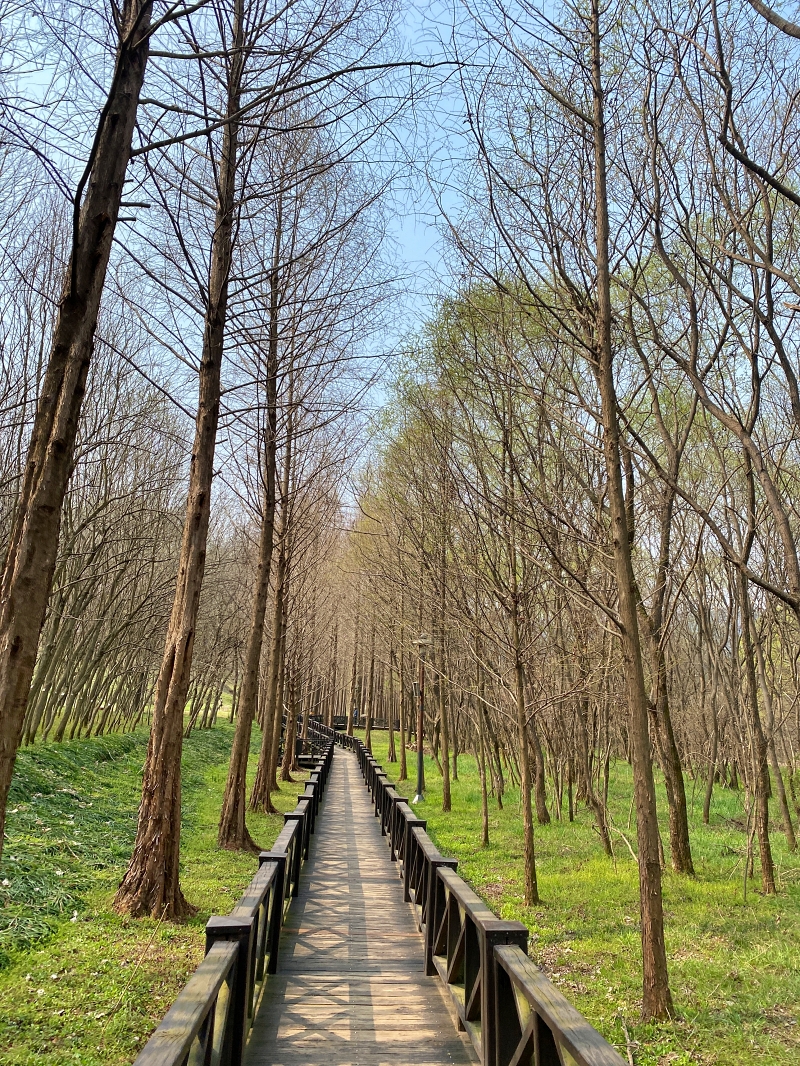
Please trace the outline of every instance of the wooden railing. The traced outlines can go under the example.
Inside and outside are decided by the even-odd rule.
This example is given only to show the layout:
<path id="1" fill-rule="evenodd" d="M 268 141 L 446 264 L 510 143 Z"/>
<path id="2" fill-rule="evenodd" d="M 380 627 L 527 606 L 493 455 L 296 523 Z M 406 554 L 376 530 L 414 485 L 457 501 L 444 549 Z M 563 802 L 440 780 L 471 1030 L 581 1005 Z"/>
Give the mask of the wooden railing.
<path id="1" fill-rule="evenodd" d="M 324 754 L 319 758 L 293 811 L 284 815 L 285 824 L 271 850 L 259 854 L 259 869 L 229 916 L 211 916 L 206 926 L 206 956 L 136 1059 L 135 1066 L 241 1066 L 245 1045 L 268 975 L 276 973 L 281 929 L 292 899 L 298 895 L 302 861 L 308 857 L 309 846 L 332 761 L 334 745 L 328 738 Z"/>
<path id="2" fill-rule="evenodd" d="M 388 839 L 391 860 L 398 862 L 406 901 L 412 904 L 423 939 L 423 962 L 426 974 L 440 977 L 450 996 L 461 1028 L 467 1032 L 483 1066 L 513 1066 L 535 1062 L 537 1066 L 626 1066 L 624 1059 L 582 1016 L 527 956 L 528 930 L 521 922 L 500 920 L 457 873 L 457 861 L 441 855 L 426 831 L 426 822 L 418 817 L 361 741 L 334 730 L 326 730 L 339 746 L 355 751 L 384 836 Z"/>
<path id="3" fill-rule="evenodd" d="M 400 720 L 398 716 L 391 720 L 385 717 L 371 717 L 370 728 L 377 731 L 388 731 L 391 722 L 394 732 L 399 733 L 400 729 Z M 347 725 L 347 715 L 333 715 L 332 722 L 334 729 L 344 732 Z M 362 712 L 355 723 L 356 728 L 363 729 L 365 725 L 365 717 Z"/>

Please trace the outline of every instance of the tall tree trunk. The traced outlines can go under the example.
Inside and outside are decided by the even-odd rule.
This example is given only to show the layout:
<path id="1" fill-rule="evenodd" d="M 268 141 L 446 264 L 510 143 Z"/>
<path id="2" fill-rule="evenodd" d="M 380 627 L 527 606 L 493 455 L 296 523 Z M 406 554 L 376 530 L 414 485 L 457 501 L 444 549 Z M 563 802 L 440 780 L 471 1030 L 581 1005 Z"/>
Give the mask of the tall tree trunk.
<path id="1" fill-rule="evenodd" d="M 2 846 L 7 799 L 56 563 L 63 503 L 73 466 L 76 439 L 104 284 L 122 196 L 141 88 L 148 58 L 152 0 L 126 0 L 120 13 L 119 36 L 114 72 L 85 173 L 75 193 L 74 239 L 62 291 L 50 354 L 42 385 L 28 449 L 23 479 L 0 577 L 0 854 Z"/>
<path id="2" fill-rule="evenodd" d="M 394 725 L 395 713 L 395 658 L 394 649 L 392 648 L 390 653 L 389 674 L 389 687 L 388 696 L 386 701 L 387 707 L 389 738 L 389 744 L 388 761 L 392 763 L 397 762 Z"/>
<path id="3" fill-rule="evenodd" d="M 205 561 L 220 395 L 220 387 L 233 242 L 238 130 L 237 121 L 229 121 L 224 128 L 219 173 L 219 190 L 211 252 L 208 294 L 199 379 L 198 408 L 176 590 L 156 692 L 152 727 L 144 770 L 137 833 L 131 860 L 113 902 L 117 913 L 178 919 L 195 911 L 184 899 L 179 883 L 179 860 L 181 809 L 181 762 L 183 723 Z M 236 117 L 240 110 L 243 0 L 235 3 L 227 115 Z"/>
<path id="4" fill-rule="evenodd" d="M 483 697 L 482 667 L 480 659 L 480 641 L 478 628 L 476 624 L 475 631 L 475 652 L 477 679 L 477 699 L 476 703 L 478 734 L 478 750 L 479 770 L 481 786 L 481 809 L 482 821 L 481 846 L 488 849 L 490 842 L 489 831 L 488 793 L 486 768 L 485 707 Z"/>
<path id="5" fill-rule="evenodd" d="M 441 733 L 442 755 L 441 764 L 443 780 L 442 811 L 448 813 L 451 809 L 451 799 L 449 735 L 448 708 L 445 674 L 444 641 L 440 641 L 438 661 L 439 671 L 437 687 L 438 712 L 441 725 Z"/>
<path id="6" fill-rule="evenodd" d="M 280 779 L 283 782 L 292 782 L 291 771 L 295 761 L 295 744 L 297 732 L 297 690 L 299 670 L 299 664 L 288 663 L 286 669 L 288 675 L 287 690 L 287 721 L 285 733 L 283 759 L 282 759 Z"/>
<path id="7" fill-rule="evenodd" d="M 676 744 L 669 703 L 666 661 L 659 632 L 659 639 L 655 641 L 652 651 L 654 657 L 656 725 L 662 739 L 661 745 L 663 770 L 667 787 L 669 814 L 670 845 L 673 870 L 694 877 L 694 870 L 690 844 L 688 814 L 685 786 L 679 751 Z"/>
<path id="8" fill-rule="evenodd" d="M 439 717 L 441 725 L 443 791 L 442 796 L 442 811 L 448 813 L 451 809 L 450 754 L 447 692 L 445 687 L 446 645 L 445 627 L 447 586 L 445 525 L 447 521 L 448 498 L 443 488 L 443 497 L 441 539 L 439 551 L 439 592 L 438 615 L 438 673 L 437 692 Z M 443 472 L 443 482 L 446 482 L 446 468 Z"/>
<path id="9" fill-rule="evenodd" d="M 399 728 L 400 762 L 398 782 L 405 782 L 408 777 L 406 743 L 407 745 L 407 735 L 410 736 L 410 730 L 407 726 L 406 707 L 405 652 L 403 644 L 404 636 L 404 630 L 401 623 L 400 653 L 399 668 Z"/>
<path id="10" fill-rule="evenodd" d="M 368 679 L 368 685 L 365 715 L 365 745 L 371 752 L 371 736 L 373 716 L 375 683 L 375 645 L 376 629 L 373 607 L 373 616 L 371 625 L 370 646 L 370 655 Z"/>
<path id="11" fill-rule="evenodd" d="M 359 637 L 360 609 L 360 592 L 359 594 L 356 606 L 356 616 L 354 624 L 354 636 L 353 655 L 347 713 L 347 720 L 346 731 L 348 736 L 353 737 L 354 721 L 354 712 L 357 695 L 357 680 Z"/>
<path id="12" fill-rule="evenodd" d="M 262 744 L 250 800 L 250 809 L 276 813 L 269 794 L 279 789 L 276 776 L 282 717 L 282 688 L 285 662 L 287 587 L 289 576 L 291 510 L 289 496 L 293 456 L 294 430 L 294 378 L 290 369 L 287 406 L 286 439 L 280 485 L 281 523 L 281 536 L 275 584 L 275 599 L 267 706 L 262 727 Z"/>
<path id="13" fill-rule="evenodd" d="M 637 601 L 621 467 L 619 423 L 613 368 L 612 319 L 609 255 L 609 226 L 603 84 L 601 58 L 600 0 L 591 0 L 591 75 L 593 95 L 593 131 L 595 174 L 596 250 L 597 293 L 595 345 L 595 364 L 600 394 L 604 452 L 625 668 L 627 683 L 636 808 L 643 968 L 643 1018 L 652 1019 L 673 1016 L 674 1009 L 669 985 L 664 935 L 659 836 L 648 720 L 649 708 L 642 661 L 637 612 Z"/>
<path id="14" fill-rule="evenodd" d="M 484 724 L 486 731 L 488 755 L 490 770 L 494 786 L 495 797 L 498 810 L 503 810 L 503 796 L 505 792 L 505 781 L 498 737 L 493 730 L 486 706 L 483 700 L 483 687 L 479 690 L 481 697 L 481 702 L 484 706 Z M 482 687 L 483 684 L 483 675 L 481 671 L 478 678 Z"/>
<path id="15" fill-rule="evenodd" d="M 742 617 L 741 637 L 744 656 L 745 696 L 751 729 L 751 773 L 755 815 L 755 828 L 759 846 L 762 875 L 762 889 L 765 894 L 775 894 L 774 867 L 769 836 L 769 797 L 770 785 L 767 746 L 759 711 L 754 649 L 751 634 L 751 611 L 747 579 L 741 572 L 737 577 L 741 613 Z"/>
<path id="16" fill-rule="evenodd" d="M 532 905 L 540 902 L 535 860 L 532 800 L 532 781 L 525 701 L 525 686 L 524 667 L 520 656 L 516 653 L 515 660 L 516 711 L 519 755 L 520 783 L 523 819 L 524 855 L 524 901 L 526 905 Z M 518 644 L 518 637 L 514 636 L 515 644 Z M 513 628 L 517 628 L 516 622 L 512 622 Z"/>
<path id="17" fill-rule="evenodd" d="M 270 761 L 267 773 L 266 783 L 270 793 L 279 791 L 277 772 L 281 730 L 285 701 L 287 662 L 287 638 L 288 624 L 286 603 L 287 591 L 284 587 L 284 606 L 282 616 L 281 633 L 279 651 L 278 675 L 275 713 L 273 717 L 273 724 L 272 743 L 270 751 Z"/>
<path id="18" fill-rule="evenodd" d="M 270 288 L 270 327 L 267 368 L 267 421 L 264 438 L 263 489 L 263 507 L 257 565 L 237 722 L 218 829 L 218 846 L 229 849 L 259 850 L 246 828 L 246 779 L 253 721 L 258 703 L 260 668 L 269 591 L 274 540 L 276 501 L 278 330 L 279 295 L 278 274 L 281 234 L 281 216 L 279 205 Z"/>
<path id="19" fill-rule="evenodd" d="M 766 742 L 768 761 L 771 768 L 783 821 L 788 851 L 793 852 L 798 848 L 785 787 L 774 741 L 774 714 L 772 697 L 767 680 L 763 650 L 753 623 L 752 628 L 752 638 L 757 660 L 759 686 L 763 697 L 766 720 Z"/>
<path id="20" fill-rule="evenodd" d="M 717 766 L 719 741 L 719 725 L 715 695 L 712 691 L 711 706 L 712 729 L 711 748 L 702 815 L 703 824 L 709 825 L 711 803 Z"/>
<path id="21" fill-rule="evenodd" d="M 281 712 L 279 701 L 278 687 L 280 668 L 283 621 L 283 609 L 286 556 L 283 543 L 281 543 L 276 571 L 274 607 L 272 625 L 272 635 L 266 697 L 262 725 L 262 742 L 254 781 L 249 802 L 250 810 L 277 813 L 270 799 L 269 778 L 273 751 L 276 721 L 280 722 Z M 280 725 L 277 730 L 278 739 L 280 735 Z"/>
<path id="22" fill-rule="evenodd" d="M 334 630 L 329 675 L 329 683 L 327 700 L 326 704 L 325 723 L 330 729 L 333 724 L 333 719 L 336 709 L 337 692 L 338 688 L 337 680 L 338 668 L 338 637 L 339 621 L 337 616 L 334 626 Z"/>
<path id="23" fill-rule="evenodd" d="M 534 753 L 534 759 L 535 775 L 534 779 L 537 820 L 540 825 L 549 824 L 551 820 L 546 801 L 546 785 L 544 757 L 537 729 L 535 716 L 530 723 L 530 735 Z"/>
<path id="24" fill-rule="evenodd" d="M 237 654 L 234 659 L 234 676 L 231 697 L 231 703 L 229 719 L 229 723 L 232 724 L 236 718 L 239 689 L 239 660 Z"/>

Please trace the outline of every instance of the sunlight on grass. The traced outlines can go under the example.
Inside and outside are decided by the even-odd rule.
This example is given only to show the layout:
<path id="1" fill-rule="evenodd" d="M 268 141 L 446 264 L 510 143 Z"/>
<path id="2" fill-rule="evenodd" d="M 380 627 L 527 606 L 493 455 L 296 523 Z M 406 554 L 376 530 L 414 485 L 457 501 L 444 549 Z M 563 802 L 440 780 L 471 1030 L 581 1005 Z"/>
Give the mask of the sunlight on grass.
<path id="1" fill-rule="evenodd" d="M 205 923 L 211 913 L 229 913 L 257 868 L 257 856 L 217 850 L 217 824 L 233 729 L 221 722 L 211 731 L 194 731 L 183 747 L 182 887 L 188 899 L 200 909 L 197 917 L 180 925 L 116 917 L 110 902 L 129 858 L 135 832 L 141 773 L 147 742 L 146 734 L 40 746 L 20 752 L 15 776 L 0 881 L 0 1059 L 4 1066 L 129 1064 L 203 957 Z M 281 816 L 248 815 L 248 825 L 255 839 L 268 848 L 284 824 Z M 281 811 L 295 807 L 299 784 L 284 784 L 276 803 Z M 251 772 L 255 771 L 256 750 L 251 758 Z"/>

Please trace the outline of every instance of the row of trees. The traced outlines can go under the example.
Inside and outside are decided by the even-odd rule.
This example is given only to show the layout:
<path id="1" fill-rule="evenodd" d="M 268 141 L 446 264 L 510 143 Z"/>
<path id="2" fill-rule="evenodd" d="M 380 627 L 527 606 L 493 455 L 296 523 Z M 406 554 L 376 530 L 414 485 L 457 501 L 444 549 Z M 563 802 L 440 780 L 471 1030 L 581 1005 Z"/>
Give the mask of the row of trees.
<path id="1" fill-rule="evenodd" d="M 792 849 L 799 722 L 796 633 L 800 602 L 796 477 L 800 400 L 797 379 L 796 41 L 800 30 L 761 4 L 588 2 L 544 11 L 525 0 L 467 4 L 442 45 L 461 102 L 436 113 L 439 125 L 452 119 L 445 170 L 427 167 L 446 224 L 455 290 L 400 366 L 350 536 L 338 530 L 358 449 L 359 406 L 371 383 L 365 343 L 382 325 L 392 287 L 381 253 L 387 149 L 407 106 L 386 4 L 127 0 L 104 11 L 50 4 L 3 11 L 4 53 L 20 60 L 3 71 L 3 414 L 0 524 L 7 546 L 0 583 L 0 820 L 19 742 L 152 721 L 136 843 L 115 903 L 120 911 L 178 919 L 192 910 L 179 888 L 180 756 L 185 729 L 212 722 L 227 688 L 236 729 L 219 830 L 220 846 L 250 849 L 246 805 L 269 810 L 284 714 L 288 739 L 311 714 L 398 718 L 401 777 L 410 723 L 414 641 L 428 634 L 436 682 L 425 731 L 443 774 L 445 807 L 459 752 L 471 747 L 482 771 L 484 817 L 509 776 L 521 785 L 526 901 L 538 899 L 533 825 L 558 813 L 589 805 L 604 849 L 613 848 L 607 803 L 610 760 L 630 759 L 636 815 L 646 1018 L 672 1014 L 664 938 L 654 760 L 666 782 L 671 863 L 681 876 L 694 873 L 684 778 L 687 767 L 705 782 L 705 818 L 717 784 L 743 785 L 765 893 L 775 891 L 768 802 L 774 789 Z M 254 723 L 263 735 L 254 789 L 246 796 L 247 761 Z"/>
<path id="2" fill-rule="evenodd" d="M 441 765 L 445 809 L 459 750 L 477 755 L 485 788 L 500 798 L 509 773 L 521 788 L 526 902 L 538 900 L 533 825 L 549 820 L 546 780 L 557 813 L 581 800 L 593 811 L 600 844 L 610 855 L 614 836 L 607 805 L 610 760 L 624 756 L 632 765 L 640 885 L 644 1017 L 671 1015 L 661 890 L 662 846 L 657 824 L 654 763 L 665 780 L 671 865 L 682 876 L 694 875 L 685 781 L 687 769 L 702 782 L 707 822 L 717 784 L 744 788 L 748 840 L 757 842 L 763 892 L 776 891 L 771 833 L 780 830 L 795 850 L 800 711 L 797 669 L 800 515 L 798 511 L 797 250 L 800 199 L 796 195 L 798 31 L 761 4 L 588 4 L 545 10 L 522 2 L 475 4 L 448 44 L 459 67 L 467 129 L 440 180 L 458 294 L 445 301 L 396 378 L 380 451 L 365 482 L 357 531 L 362 591 L 352 606 L 348 703 L 373 714 L 376 660 L 405 734 L 409 725 L 412 639 L 429 636 L 435 685 L 426 738 Z M 769 796 L 774 795 L 781 822 L 770 825 Z"/>
<path id="3" fill-rule="evenodd" d="M 227 690 L 238 722 L 219 843 L 231 847 L 254 846 L 244 830 L 244 766 L 256 716 L 263 729 L 261 785 L 251 802 L 268 806 L 283 706 L 298 707 L 314 683 L 316 633 L 326 604 L 315 591 L 317 572 L 326 565 L 342 504 L 342 472 L 358 439 L 363 401 L 375 371 L 365 347 L 380 327 L 393 285 L 382 250 L 384 197 L 393 180 L 391 165 L 366 166 L 407 103 L 396 49 L 391 49 L 392 5 L 215 0 L 192 3 L 129 0 L 100 9 L 48 3 L 4 10 L 3 155 L 3 386 L 0 526 L 6 545 L 0 589 L 0 831 L 18 744 L 151 723 L 135 847 L 114 903 L 118 911 L 177 919 L 193 910 L 179 889 L 180 763 L 184 732 L 213 722 Z"/>

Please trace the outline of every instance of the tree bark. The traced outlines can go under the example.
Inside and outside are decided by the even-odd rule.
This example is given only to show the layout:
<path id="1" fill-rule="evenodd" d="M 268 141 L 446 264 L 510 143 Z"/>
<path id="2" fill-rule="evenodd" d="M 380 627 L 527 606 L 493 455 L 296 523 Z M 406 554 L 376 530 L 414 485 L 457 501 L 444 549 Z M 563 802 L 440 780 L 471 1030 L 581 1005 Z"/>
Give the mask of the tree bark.
<path id="1" fill-rule="evenodd" d="M 278 284 L 278 264 L 280 252 L 281 228 L 279 209 L 270 285 L 270 328 L 267 369 L 267 423 L 264 443 L 263 508 L 256 577 L 254 588 L 242 686 L 239 698 L 237 725 L 233 743 L 218 832 L 218 846 L 228 849 L 259 850 L 246 828 L 246 778 L 253 722 L 258 704 L 260 669 L 266 613 L 268 602 L 275 527 L 276 497 L 278 332 L 279 291 Z"/>
<path id="2" fill-rule="evenodd" d="M 525 702 L 525 689 L 524 666 L 518 653 L 515 660 L 516 712 L 519 749 L 520 783 L 523 819 L 524 855 L 524 901 L 526 905 L 533 905 L 540 902 L 535 859 L 530 758 Z M 516 621 L 511 624 L 516 630 Z"/>
<path id="3" fill-rule="evenodd" d="M 771 769 L 783 821 L 788 851 L 796 852 L 797 842 L 785 787 L 774 741 L 774 714 L 772 696 L 768 685 L 763 650 L 753 623 L 752 627 L 752 638 L 757 660 L 759 685 L 763 696 L 766 716 L 766 743 L 769 765 Z"/>
<path id="4" fill-rule="evenodd" d="M 352 665 L 347 712 L 347 720 L 346 731 L 348 736 L 353 736 L 354 722 L 354 711 L 356 700 L 358 659 L 359 641 L 360 606 L 360 593 L 356 605 L 356 616 L 354 624 L 354 640 Z"/>
<path id="5" fill-rule="evenodd" d="M 484 689 L 482 675 L 483 671 L 480 659 L 480 644 L 479 631 L 476 624 L 475 635 L 476 684 L 477 696 L 476 704 L 478 731 L 478 754 L 481 789 L 481 814 L 482 818 L 481 847 L 488 848 L 490 843 L 489 828 L 488 794 L 486 764 L 485 716 Z"/>
<path id="6" fill-rule="evenodd" d="M 550 824 L 551 820 L 546 801 L 546 785 L 544 757 L 537 729 L 535 718 L 530 723 L 530 733 L 534 754 L 534 785 L 537 820 L 540 825 Z"/>
<path id="7" fill-rule="evenodd" d="M 255 778 L 249 802 L 250 810 L 277 813 L 270 799 L 269 778 L 272 762 L 276 718 L 280 720 L 281 713 L 278 689 L 280 666 L 283 623 L 283 606 L 286 557 L 283 542 L 279 552 L 275 586 L 275 597 L 272 627 L 272 636 L 266 698 L 262 724 L 262 740 Z M 281 733 L 278 726 L 278 739 Z"/>
<path id="8" fill-rule="evenodd" d="M 611 332 L 612 312 L 609 255 L 609 227 L 603 81 L 601 54 L 600 0 L 591 0 L 591 72 L 593 103 L 592 125 L 595 169 L 596 255 L 597 293 L 595 347 L 596 370 L 600 394 L 604 451 L 623 648 L 628 691 L 630 729 L 633 752 L 634 791 L 636 804 L 642 950 L 643 954 L 643 990 L 642 1013 L 645 1019 L 672 1017 L 674 1009 L 669 986 L 664 936 L 659 835 L 648 721 L 649 705 L 645 684 L 638 624 L 636 588 L 631 555 L 621 467 L 619 423 L 613 368 L 613 350 Z"/>
<path id="9" fill-rule="evenodd" d="M 737 577 L 741 612 L 742 616 L 741 636 L 744 655 L 745 695 L 751 726 L 751 746 L 752 788 L 755 812 L 755 828 L 759 846 L 762 875 L 762 889 L 765 894 L 775 894 L 774 866 L 769 835 L 769 797 L 770 785 L 767 746 L 759 713 L 754 649 L 751 634 L 751 609 L 746 575 L 739 573 Z"/>
<path id="10" fill-rule="evenodd" d="M 374 704 L 375 678 L 375 649 L 376 627 L 373 607 L 373 616 L 371 625 L 370 646 L 370 656 L 366 707 L 364 716 L 365 722 L 365 745 L 371 753 L 371 738 Z"/>
<path id="11" fill-rule="evenodd" d="M 22 483 L 0 577 L 0 855 L 7 800 L 56 564 L 63 502 L 73 465 L 76 439 L 104 284 L 121 201 L 140 94 L 148 58 L 152 0 L 127 0 L 120 14 L 120 31 L 114 73 L 87 167 L 86 193 L 75 224 L 73 245 L 65 277 L 49 358 L 39 397 Z M 74 198 L 78 206 L 84 186 L 80 183 Z"/>
<path id="12" fill-rule="evenodd" d="M 208 294 L 200 369 L 196 429 L 190 468 L 189 488 L 175 595 L 155 697 L 152 728 L 144 770 L 136 840 L 129 866 L 113 901 L 116 912 L 177 920 L 196 911 L 184 899 L 179 882 L 181 799 L 181 761 L 184 713 L 189 685 L 193 649 L 205 563 L 216 438 L 219 412 L 221 376 L 233 242 L 238 129 L 236 120 L 224 126 L 220 161 L 218 198 L 211 252 Z M 227 114 L 235 117 L 239 112 L 243 0 L 236 0 L 235 8 Z"/>
<path id="13" fill-rule="evenodd" d="M 400 656 L 399 663 L 399 727 L 400 763 L 398 781 L 403 782 L 407 780 L 408 776 L 406 747 L 407 733 L 410 738 L 410 729 L 407 729 L 406 707 L 405 652 L 403 644 L 404 636 L 404 629 L 401 622 Z"/>
<path id="14" fill-rule="evenodd" d="M 442 639 L 438 651 L 439 675 L 437 681 L 437 695 L 439 718 L 441 725 L 441 734 L 442 754 L 441 763 L 443 779 L 442 806 L 442 812 L 449 812 L 451 808 L 451 799 L 449 735 L 449 729 L 447 699 L 447 694 L 445 688 L 444 663 L 444 643 Z"/>
<path id="15" fill-rule="evenodd" d="M 287 721 L 285 733 L 284 748 L 280 778 L 281 782 L 292 782 L 291 772 L 295 761 L 295 744 L 297 732 L 296 728 L 297 722 L 297 689 L 299 669 L 299 665 L 290 663 L 287 669 L 288 676 Z"/>

